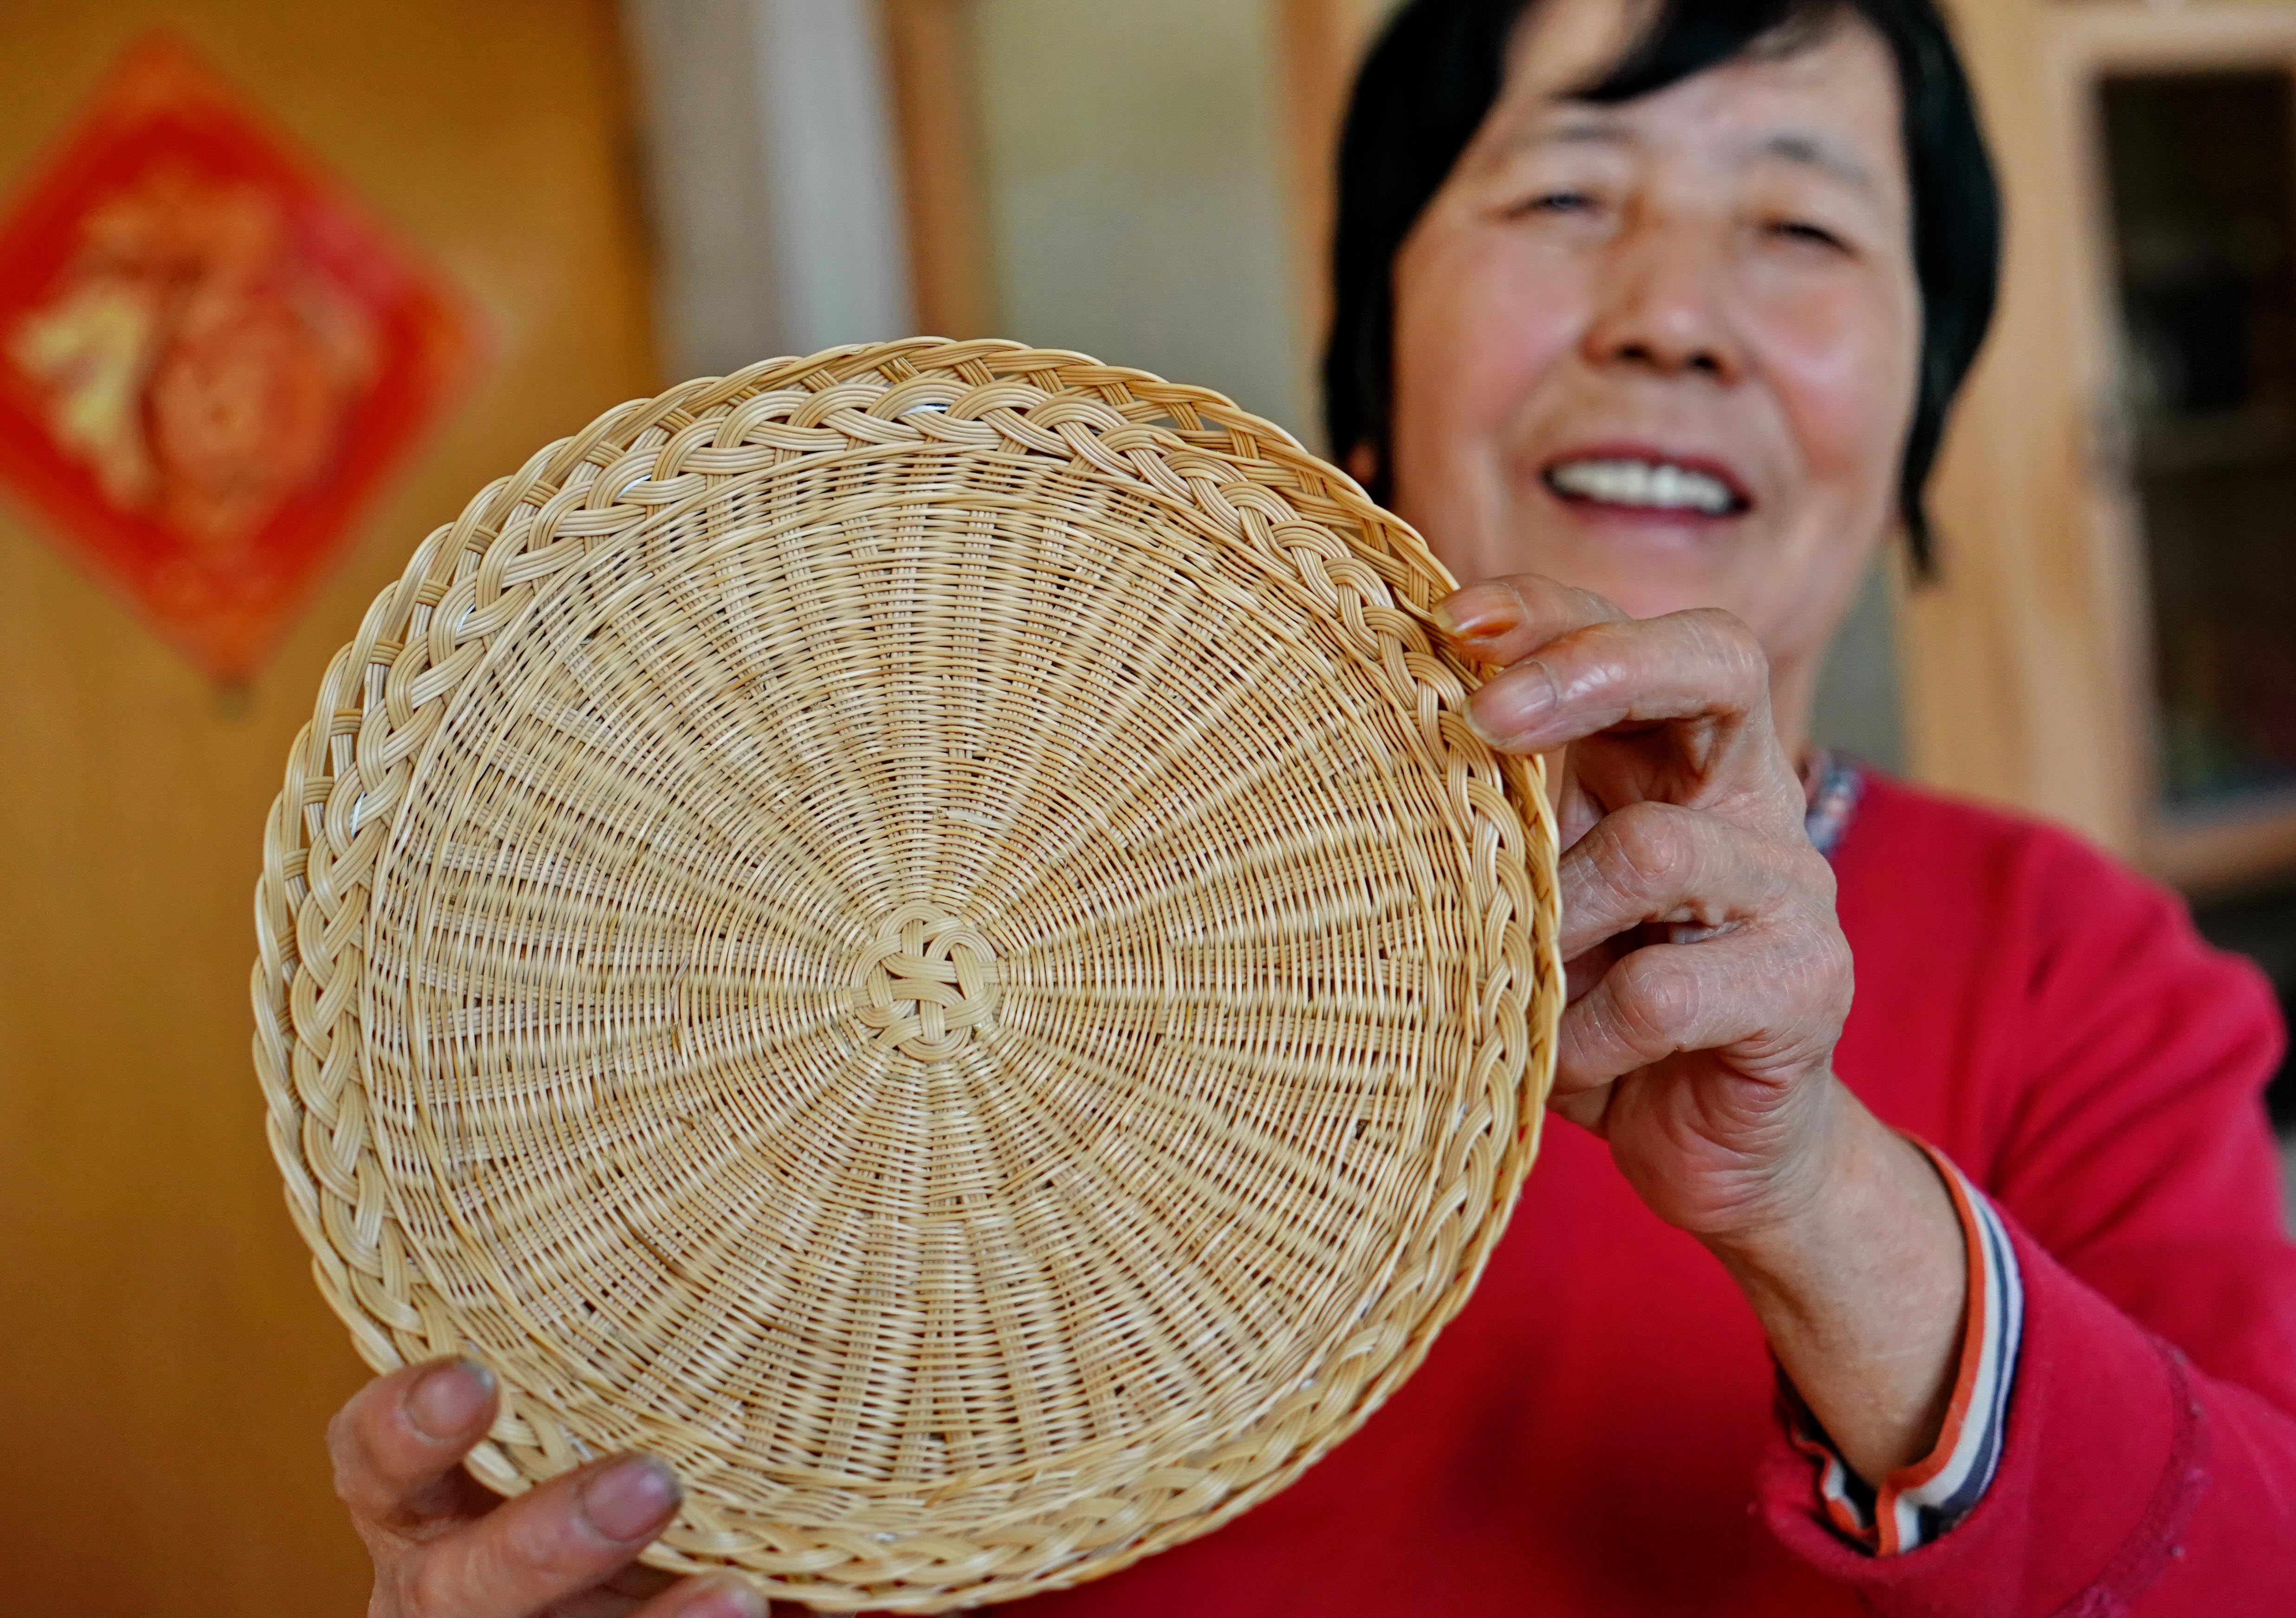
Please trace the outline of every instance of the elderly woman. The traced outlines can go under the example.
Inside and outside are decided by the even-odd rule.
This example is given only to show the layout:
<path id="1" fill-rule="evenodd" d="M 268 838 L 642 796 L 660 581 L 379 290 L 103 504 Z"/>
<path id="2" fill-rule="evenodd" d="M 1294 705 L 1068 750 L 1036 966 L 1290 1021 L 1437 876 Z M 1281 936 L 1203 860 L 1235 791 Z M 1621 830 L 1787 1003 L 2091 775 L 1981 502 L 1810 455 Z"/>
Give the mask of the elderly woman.
<path id="1" fill-rule="evenodd" d="M 1474 723 L 1497 747 L 1564 750 L 1563 955 L 1572 963 L 1553 1108 L 1564 1115 L 1477 1296 L 1392 1402 L 1288 1492 L 1206 1538 L 1035 1606 L 1048 1614 L 1810 1614 L 2296 1613 L 2296 1253 L 2278 1235 L 2274 1162 L 2257 1099 L 2281 1035 L 2257 975 L 2200 945 L 2176 903 L 2062 833 L 1915 792 L 1812 751 L 1806 732 L 1818 661 L 1879 546 L 1901 533 L 1927 565 L 1922 487 L 1992 303 L 1998 208 L 1964 83 L 1930 0 L 1418 0 L 1390 28 L 1358 84 L 1342 161 L 1338 313 L 1327 372 L 1333 441 L 1468 584 L 1444 609 L 1461 647 L 1506 669 L 1473 699 Z M 377 1618 L 756 1614 L 753 1596 L 626 1570 L 676 1507 L 676 1480 L 643 1458 L 601 1463 L 499 1508 L 454 1467 L 493 1408 L 484 1372 L 452 1362 L 383 1377 L 349 1403 L 332 1434 L 342 1491 L 375 1555 Z"/>

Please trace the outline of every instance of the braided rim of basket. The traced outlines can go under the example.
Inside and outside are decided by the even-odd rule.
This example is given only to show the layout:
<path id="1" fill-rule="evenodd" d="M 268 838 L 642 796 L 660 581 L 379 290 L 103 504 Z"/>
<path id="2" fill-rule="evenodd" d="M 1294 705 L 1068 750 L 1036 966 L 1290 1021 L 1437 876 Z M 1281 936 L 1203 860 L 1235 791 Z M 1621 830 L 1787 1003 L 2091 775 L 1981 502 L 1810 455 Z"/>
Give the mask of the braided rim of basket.
<path id="1" fill-rule="evenodd" d="M 1333 1358 L 1338 1373 L 1283 1396 L 1242 1442 L 1160 1466 L 1126 1497 L 1070 1503 L 1101 1509 L 1094 1532 L 1076 1522 L 1011 1522 L 987 1546 L 939 1537 L 791 1529 L 693 1498 L 644 1560 L 681 1573 L 741 1569 L 767 1594 L 831 1610 L 936 1611 L 1074 1584 L 1214 1528 L 1279 1490 L 1361 1424 L 1412 1371 L 1472 1289 L 1535 1156 L 1562 1000 L 1554 826 L 1538 763 L 1494 755 L 1465 726 L 1462 704 L 1480 677 L 1425 628 L 1453 581 L 1417 534 L 1278 429 L 1214 393 L 1070 354 L 1003 342 L 917 339 L 771 361 L 618 406 L 478 493 L 455 520 L 431 532 L 331 663 L 267 821 L 255 906 L 254 1062 L 267 1103 L 267 1133 L 322 1292 L 377 1372 L 466 1349 L 449 1310 L 420 1273 L 399 1227 L 365 1113 L 359 1025 L 369 888 L 412 774 L 460 685 L 535 593 L 601 543 L 739 478 L 803 457 L 924 439 L 1082 462 L 1113 480 L 1211 515 L 1241 546 L 1292 572 L 1388 679 L 1445 772 L 1455 814 L 1473 830 L 1470 876 L 1491 977 L 1480 998 L 1472 1083 L 1490 1102 L 1456 1133 L 1444 1181 L 1382 1308 Z M 586 1460 L 578 1438 L 505 1378 L 498 1419 L 468 1467 L 496 1491 L 517 1493 Z"/>

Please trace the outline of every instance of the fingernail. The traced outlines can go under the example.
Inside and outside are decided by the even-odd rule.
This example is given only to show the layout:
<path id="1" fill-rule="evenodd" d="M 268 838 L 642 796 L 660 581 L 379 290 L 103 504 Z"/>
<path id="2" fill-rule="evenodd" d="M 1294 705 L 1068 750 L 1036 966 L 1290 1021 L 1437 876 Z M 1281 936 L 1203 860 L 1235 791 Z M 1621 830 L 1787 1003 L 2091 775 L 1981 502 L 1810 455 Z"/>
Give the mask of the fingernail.
<path id="1" fill-rule="evenodd" d="M 487 1367 L 463 1358 L 435 1367 L 418 1380 L 406 1396 L 404 1409 L 410 1423 L 421 1435 L 438 1442 L 459 1438 L 485 1416 L 494 1394 L 496 1378 Z"/>
<path id="2" fill-rule="evenodd" d="M 1447 634 L 1462 641 L 1489 641 L 1522 624 L 1522 607 L 1513 591 L 1503 585 L 1467 585 L 1435 603 L 1435 620 Z"/>
<path id="3" fill-rule="evenodd" d="M 685 1618 L 769 1618 L 769 1607 L 765 1598 L 746 1586 L 730 1579 L 715 1577 L 702 1581 L 704 1592 L 681 1611 Z"/>
<path id="4" fill-rule="evenodd" d="M 1437 604 L 1432 613 L 1441 629 L 1456 639 L 1466 640 L 1494 638 L 1515 627 L 1520 622 L 1520 609 L 1510 592 L 1497 586 L 1480 584 L 1464 588 Z"/>
<path id="5" fill-rule="evenodd" d="M 1556 694 L 1553 679 L 1543 665 L 1535 660 L 1519 666 L 1472 694 L 1464 711 L 1470 729 L 1488 746 L 1518 746 L 1555 705 Z"/>
<path id="6" fill-rule="evenodd" d="M 584 1516 L 603 1537 L 616 1540 L 633 1540 L 650 1534 L 678 1503 L 683 1492 L 670 1468 L 650 1458 L 631 1457 L 612 1464 L 592 1477 L 581 1491 L 580 1500 Z"/>

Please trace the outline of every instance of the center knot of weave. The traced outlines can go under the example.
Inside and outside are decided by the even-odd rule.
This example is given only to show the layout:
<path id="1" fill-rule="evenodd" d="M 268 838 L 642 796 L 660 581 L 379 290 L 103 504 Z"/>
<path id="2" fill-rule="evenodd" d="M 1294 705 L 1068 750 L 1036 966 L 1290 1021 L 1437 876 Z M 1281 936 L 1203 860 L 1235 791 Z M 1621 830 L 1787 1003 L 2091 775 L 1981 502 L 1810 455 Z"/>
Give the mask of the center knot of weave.
<path id="1" fill-rule="evenodd" d="M 904 905 L 882 923 L 875 937 L 857 959 L 852 979 L 858 1018 L 879 1043 L 922 1061 L 955 1056 L 992 1017 L 998 985 L 994 952 L 980 931 L 923 903 Z"/>

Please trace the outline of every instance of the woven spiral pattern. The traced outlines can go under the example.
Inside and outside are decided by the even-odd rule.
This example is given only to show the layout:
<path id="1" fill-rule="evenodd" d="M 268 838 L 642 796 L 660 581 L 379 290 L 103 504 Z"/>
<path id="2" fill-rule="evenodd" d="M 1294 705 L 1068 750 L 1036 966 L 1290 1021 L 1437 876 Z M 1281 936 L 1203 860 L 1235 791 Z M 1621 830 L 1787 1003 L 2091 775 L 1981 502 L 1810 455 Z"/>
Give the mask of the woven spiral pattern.
<path id="1" fill-rule="evenodd" d="M 1533 1157 L 1559 1003 L 1553 831 L 1535 767 L 1489 754 L 1460 717 L 1474 678 L 1427 629 L 1448 579 L 1415 535 L 1277 430 L 1214 395 L 1068 354 L 923 339 L 773 362 L 619 407 L 492 486 L 425 542 L 331 666 L 266 828 L 252 999 L 272 1142 L 323 1290 L 374 1368 L 467 1352 L 500 1374 L 504 1410 L 472 1469 L 508 1492 L 623 1448 L 662 1454 L 686 1482 L 685 1508 L 648 1559 L 675 1570 L 742 1569 L 769 1594 L 829 1610 L 938 1611 L 1078 1581 L 1211 1528 L 1283 1485 L 1358 1425 L 1411 1369 L 1471 1289 Z"/>

